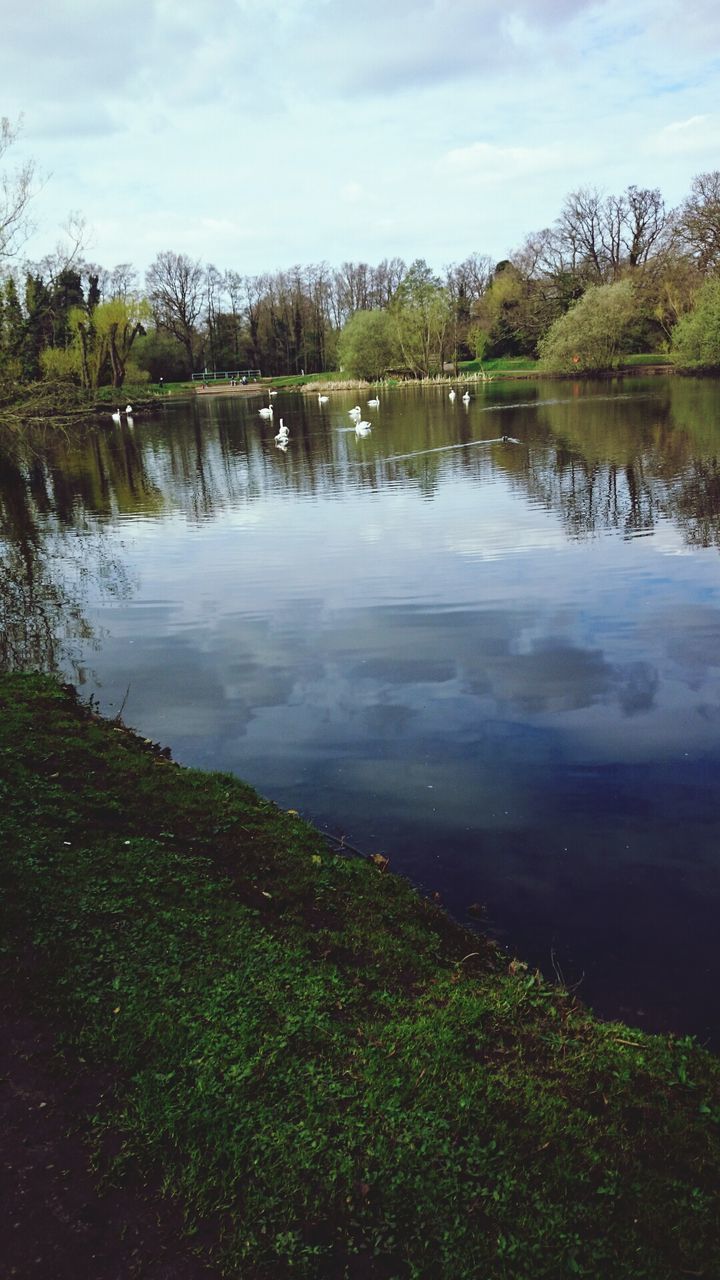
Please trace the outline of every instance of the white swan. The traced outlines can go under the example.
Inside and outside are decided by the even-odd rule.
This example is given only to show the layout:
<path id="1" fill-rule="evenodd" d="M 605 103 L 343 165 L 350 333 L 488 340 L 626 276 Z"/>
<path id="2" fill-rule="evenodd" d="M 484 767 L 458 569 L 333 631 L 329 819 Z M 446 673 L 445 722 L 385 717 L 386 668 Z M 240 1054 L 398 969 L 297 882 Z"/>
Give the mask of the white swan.
<path id="1" fill-rule="evenodd" d="M 287 442 L 289 435 L 289 429 L 284 424 L 281 417 L 278 432 L 275 437 L 276 443 Z"/>
<path id="2" fill-rule="evenodd" d="M 268 392 L 269 397 L 273 397 L 278 394 L 276 390 L 272 389 L 271 388 Z"/>
<path id="3" fill-rule="evenodd" d="M 260 416 L 267 419 L 272 419 L 273 413 L 273 408 L 272 404 L 268 407 L 261 408 L 258 412 Z"/>
<path id="4" fill-rule="evenodd" d="M 133 409 L 132 405 L 128 404 L 129 405 L 126 405 L 125 411 L 126 415 L 132 415 L 133 411 Z"/>
<path id="5" fill-rule="evenodd" d="M 318 394 L 318 400 L 319 404 L 323 404 L 329 402 L 329 396 L 324 394 Z"/>
<path id="6" fill-rule="evenodd" d="M 370 422 L 366 421 L 356 421 L 355 430 L 357 436 L 366 436 L 370 434 L 372 428 Z"/>
<path id="7" fill-rule="evenodd" d="M 379 395 L 378 397 L 369 399 L 367 402 L 368 406 L 375 407 L 379 407 L 380 403 Z"/>
<path id="8" fill-rule="evenodd" d="M 451 389 L 449 393 L 449 400 L 454 401 L 456 397 L 456 393 L 454 389 Z"/>
<path id="9" fill-rule="evenodd" d="M 349 411 L 349 416 L 355 420 L 356 422 L 360 420 L 362 416 L 362 411 L 360 406 L 356 406 Z"/>
<path id="10" fill-rule="evenodd" d="M 467 390 L 462 397 L 464 403 L 468 404 L 469 403 L 471 398 L 469 393 Z"/>
<path id="11" fill-rule="evenodd" d="M 114 422 L 119 425 L 121 421 L 121 414 L 119 409 L 118 409 L 110 415 Z"/>

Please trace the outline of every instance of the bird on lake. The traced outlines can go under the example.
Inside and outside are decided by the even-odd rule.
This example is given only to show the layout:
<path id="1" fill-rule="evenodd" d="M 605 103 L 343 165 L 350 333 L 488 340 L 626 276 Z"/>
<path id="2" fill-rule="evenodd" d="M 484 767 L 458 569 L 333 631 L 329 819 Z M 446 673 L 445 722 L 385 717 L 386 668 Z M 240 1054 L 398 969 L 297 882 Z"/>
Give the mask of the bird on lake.
<path id="1" fill-rule="evenodd" d="M 121 413 L 119 407 L 116 411 L 111 414 L 111 417 L 114 422 L 119 425 L 121 421 Z"/>
<path id="2" fill-rule="evenodd" d="M 468 404 L 469 403 L 471 398 L 469 393 L 467 390 L 462 397 L 464 403 Z"/>
<path id="3" fill-rule="evenodd" d="M 329 402 L 329 396 L 322 394 L 318 394 L 318 400 L 319 404 L 323 404 Z"/>
<path id="4" fill-rule="evenodd" d="M 273 413 L 273 407 L 271 403 L 268 407 L 263 407 L 258 411 L 260 416 L 267 419 L 272 419 Z"/>
<path id="5" fill-rule="evenodd" d="M 379 407 L 380 403 L 379 395 L 378 397 L 369 399 L 367 402 L 368 406 L 375 407 Z"/>
<path id="6" fill-rule="evenodd" d="M 449 400 L 454 401 L 456 397 L 456 393 L 454 389 L 451 389 L 449 393 Z"/>
<path id="7" fill-rule="evenodd" d="M 358 404 L 349 411 L 349 415 L 357 421 L 361 420 L 362 410 Z"/>
<path id="8" fill-rule="evenodd" d="M 125 409 L 125 413 L 129 416 L 133 414 L 133 409 L 132 405 L 128 404 Z"/>
<path id="9" fill-rule="evenodd" d="M 276 390 L 272 389 L 271 388 L 268 392 L 269 396 L 272 397 L 276 396 L 278 394 Z"/>
<path id="10" fill-rule="evenodd" d="M 280 420 L 278 432 L 275 437 L 275 442 L 279 444 L 286 443 L 289 437 L 289 429 L 284 425 L 282 417 Z"/>
<path id="11" fill-rule="evenodd" d="M 356 421 L 355 430 L 357 436 L 366 436 L 370 434 L 372 427 L 369 421 Z"/>

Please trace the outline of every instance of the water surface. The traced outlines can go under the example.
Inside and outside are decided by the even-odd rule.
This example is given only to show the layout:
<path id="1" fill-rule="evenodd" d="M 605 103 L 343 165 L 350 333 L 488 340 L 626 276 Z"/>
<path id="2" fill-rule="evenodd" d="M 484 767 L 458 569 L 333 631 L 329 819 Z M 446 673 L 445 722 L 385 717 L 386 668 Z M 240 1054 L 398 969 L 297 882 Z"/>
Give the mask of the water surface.
<path id="1" fill-rule="evenodd" d="M 29 456 L 4 459 L 1 476 L 3 661 L 59 669 L 108 711 L 169 746 L 180 762 L 231 770 L 366 851 L 381 851 L 425 890 L 438 892 L 460 920 L 478 903 L 499 940 L 551 974 L 555 965 L 597 1011 L 649 1027 L 689 1030 L 720 1045 L 720 959 L 715 939 L 720 897 L 720 565 L 720 386 L 715 382 L 666 378 L 598 383 L 494 383 L 478 388 L 468 406 L 439 388 L 389 390 L 376 410 L 361 404 L 373 432 L 359 439 L 347 414 L 356 397 L 335 392 L 322 407 L 314 397 L 277 396 L 272 427 L 258 415 L 259 400 L 215 399 L 168 406 L 160 417 L 100 428 L 76 442 L 60 439 Z M 273 442 L 280 415 L 291 429 L 286 453 Z"/>

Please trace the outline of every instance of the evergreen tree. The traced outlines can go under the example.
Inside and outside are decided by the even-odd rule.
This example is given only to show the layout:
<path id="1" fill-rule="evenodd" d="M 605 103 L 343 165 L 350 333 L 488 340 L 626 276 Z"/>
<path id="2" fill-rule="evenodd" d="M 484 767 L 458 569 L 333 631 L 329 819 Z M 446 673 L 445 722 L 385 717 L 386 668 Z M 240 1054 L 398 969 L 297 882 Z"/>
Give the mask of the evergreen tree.
<path id="1" fill-rule="evenodd" d="M 88 275 L 88 285 L 87 308 L 90 314 L 100 302 L 101 298 L 101 294 L 99 284 L 99 274 L 96 272 Z"/>
<path id="2" fill-rule="evenodd" d="M 41 369 L 40 357 L 44 348 L 53 344 L 53 312 L 51 295 L 41 276 L 28 273 L 25 286 L 26 325 L 22 350 L 22 362 L 23 376 L 30 381 L 39 378 Z"/>
<path id="3" fill-rule="evenodd" d="M 74 308 L 84 306 L 84 293 L 80 274 L 72 268 L 65 268 L 59 274 L 52 287 L 50 294 L 53 320 L 53 346 L 67 347 L 71 335 L 68 320 L 70 311 Z"/>
<path id="4" fill-rule="evenodd" d="M 1 316 L 0 321 L 0 358 L 6 363 L 18 361 L 22 352 L 25 335 L 25 321 L 14 278 L 9 276 L 0 295 Z"/>

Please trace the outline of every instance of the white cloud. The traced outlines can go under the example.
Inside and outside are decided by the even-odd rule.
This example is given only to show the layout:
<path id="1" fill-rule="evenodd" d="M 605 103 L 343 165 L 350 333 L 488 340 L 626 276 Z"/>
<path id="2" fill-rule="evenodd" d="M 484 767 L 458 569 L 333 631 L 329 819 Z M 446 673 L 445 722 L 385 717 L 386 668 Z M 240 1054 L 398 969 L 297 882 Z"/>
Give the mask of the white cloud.
<path id="1" fill-rule="evenodd" d="M 648 149 L 662 155 L 677 156 L 711 150 L 720 144 L 720 117 L 705 114 L 693 116 L 685 120 L 673 122 L 665 126 L 650 137 L 648 141 Z"/>
<path id="2" fill-rule="evenodd" d="M 562 163 L 562 153 L 559 148 L 550 146 L 529 147 L 525 146 L 497 146 L 489 143 L 477 142 L 465 147 L 452 149 L 441 158 L 440 169 L 473 185 L 496 184 L 558 169 Z"/>
<path id="3" fill-rule="evenodd" d="M 356 204 L 363 200 L 365 194 L 363 188 L 359 183 L 354 182 L 350 182 L 343 185 L 340 189 L 341 198 L 348 203 L 352 204 Z"/>
<path id="4" fill-rule="evenodd" d="M 295 261 L 426 257 L 436 268 L 476 250 L 503 258 L 530 232 L 555 220 L 566 192 L 587 183 L 618 192 L 630 183 L 661 187 L 669 204 L 682 200 L 696 172 L 716 166 L 720 127 L 707 105 L 719 98 L 713 36 L 720 24 L 710 0 L 699 0 L 692 23 L 682 21 L 676 0 L 519 0 L 504 10 L 489 0 L 374 0 L 350 7 L 342 0 L 242 0 L 80 0 L 26 0 L 5 14 L 0 57 L 1 113 L 26 116 L 22 151 L 53 176 L 38 203 L 39 257 L 69 208 L 81 208 L 96 229 L 94 255 L 98 261 L 132 260 L 143 269 L 161 248 L 173 247 L 245 272 L 271 270 Z"/>

